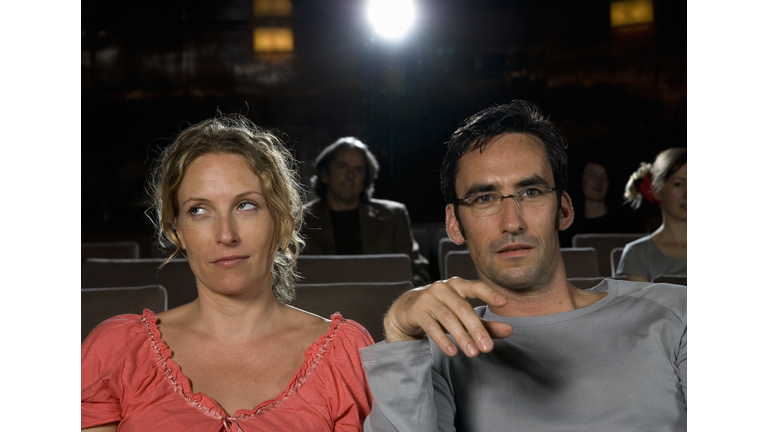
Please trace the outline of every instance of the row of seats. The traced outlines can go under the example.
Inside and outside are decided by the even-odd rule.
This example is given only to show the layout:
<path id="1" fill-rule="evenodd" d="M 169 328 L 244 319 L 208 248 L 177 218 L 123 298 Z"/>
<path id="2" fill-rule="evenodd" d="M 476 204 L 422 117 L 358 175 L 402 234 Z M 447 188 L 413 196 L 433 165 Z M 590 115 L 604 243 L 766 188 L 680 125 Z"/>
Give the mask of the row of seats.
<path id="1" fill-rule="evenodd" d="M 297 294 L 293 306 L 326 318 L 339 311 L 346 318 L 356 321 L 365 327 L 377 343 L 384 339 L 383 318 L 390 305 L 403 293 L 414 287 L 409 280 L 399 282 L 303 284 L 296 284 Z M 81 342 L 98 324 L 111 317 L 122 314 L 141 314 L 146 307 L 156 313 L 168 310 L 168 291 L 163 285 L 150 285 L 133 287 L 87 288 L 81 289 Z"/>
<path id="2" fill-rule="evenodd" d="M 174 259 L 159 271 L 163 258 L 139 259 L 138 244 L 134 242 L 83 244 L 82 287 L 82 338 L 86 336 L 95 325 L 109 317 L 121 313 L 139 313 L 146 307 L 157 312 L 182 305 L 195 299 L 197 295 L 196 282 L 187 260 L 183 258 Z M 326 317 L 337 311 L 365 326 L 377 341 L 382 338 L 381 318 L 393 301 L 405 291 L 412 288 L 410 258 L 404 254 L 333 256 L 300 256 L 296 267 L 301 277 L 297 286 L 298 294 L 295 306 Z M 574 245 L 579 247 L 561 249 L 570 283 L 582 289 L 592 288 L 608 275 L 615 277 L 615 268 L 624 245 L 641 235 L 603 235 L 588 234 L 574 237 Z M 477 279 L 477 273 L 465 246 L 457 246 L 446 237 L 438 241 L 438 250 L 441 278 L 459 276 L 468 279 Z M 607 253 L 609 272 L 601 270 L 601 256 L 598 252 L 619 244 Z M 659 281 L 686 284 L 685 278 L 661 276 Z M 581 236 L 589 247 L 582 247 Z"/>
<path id="3" fill-rule="evenodd" d="M 591 273 L 582 275 L 586 270 L 581 267 L 573 269 L 579 274 L 568 272 L 569 276 L 580 277 L 605 276 L 615 276 L 615 269 L 621 254 L 624 245 L 643 236 L 644 234 L 578 234 L 573 237 L 573 248 L 577 249 L 588 248 L 594 248 L 597 262 L 597 273 L 593 275 Z M 466 245 L 456 245 L 451 239 L 446 236 L 444 228 L 439 224 L 430 224 L 433 236 L 429 236 L 429 227 L 413 227 L 414 236 L 419 243 L 423 255 L 437 257 L 440 278 L 445 279 L 448 274 L 445 267 L 445 258 L 449 252 L 466 250 Z M 123 242 L 95 243 L 83 243 L 81 250 L 81 260 L 83 264 L 89 258 L 116 258 L 139 259 L 139 243 L 132 241 Z M 150 258 L 163 258 L 168 256 L 169 251 L 162 249 L 156 240 L 150 246 Z M 593 267 L 590 263 L 587 271 L 591 272 Z"/>

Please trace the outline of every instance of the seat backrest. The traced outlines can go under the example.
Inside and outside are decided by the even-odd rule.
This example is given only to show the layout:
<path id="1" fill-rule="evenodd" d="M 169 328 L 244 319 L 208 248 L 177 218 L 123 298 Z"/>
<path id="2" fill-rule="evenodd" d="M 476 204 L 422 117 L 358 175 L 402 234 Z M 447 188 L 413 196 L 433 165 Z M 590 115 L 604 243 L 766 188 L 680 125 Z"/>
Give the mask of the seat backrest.
<path id="1" fill-rule="evenodd" d="M 121 241 L 118 242 L 81 243 L 81 266 L 89 258 L 113 258 L 136 259 L 140 258 L 139 245 L 137 241 Z"/>
<path id="2" fill-rule="evenodd" d="M 680 285 L 687 286 L 687 276 L 673 275 L 658 275 L 652 278 L 652 282 L 657 283 L 667 283 Z"/>
<path id="3" fill-rule="evenodd" d="M 614 278 L 617 274 L 616 271 L 622 254 L 624 249 L 624 246 L 615 248 L 611 251 L 610 258 L 612 275 Z"/>
<path id="4" fill-rule="evenodd" d="M 344 318 L 353 320 L 364 326 L 376 342 L 384 340 L 383 318 L 392 303 L 403 293 L 414 287 L 409 280 L 399 282 L 365 283 L 296 284 L 297 296 L 292 305 L 300 309 L 328 318 L 335 312 L 340 312 Z"/>
<path id="5" fill-rule="evenodd" d="M 86 288 L 81 290 L 81 343 L 98 324 L 116 315 L 127 314 L 141 314 L 145 308 L 157 313 L 167 310 L 167 291 L 162 285 L 149 285 L 147 286 L 110 288 Z"/>
<path id="6" fill-rule="evenodd" d="M 150 247 L 150 258 L 168 258 L 175 249 L 174 245 L 167 246 L 163 248 L 158 240 L 152 240 Z"/>
<path id="7" fill-rule="evenodd" d="M 572 243 L 574 248 L 593 247 L 597 253 L 599 276 L 612 276 L 610 256 L 612 249 L 619 247 L 624 247 L 625 245 L 646 235 L 643 233 L 634 233 L 630 234 L 622 233 L 593 233 L 589 234 L 577 234 L 573 236 Z"/>
<path id="8" fill-rule="evenodd" d="M 88 288 L 119 287 L 153 285 L 162 285 L 167 290 L 168 298 L 168 309 L 173 308 L 190 302 L 197 298 L 197 291 L 196 280 L 186 258 L 177 258 L 171 261 L 159 270 L 159 266 L 165 261 L 161 258 L 131 259 L 106 259 L 90 258 L 84 263 L 81 274 L 81 287 Z"/>
<path id="9" fill-rule="evenodd" d="M 450 276 L 446 276 L 445 267 L 445 258 L 448 253 L 452 251 L 462 251 L 467 250 L 466 243 L 459 245 L 455 244 L 449 237 L 444 237 L 439 239 L 438 246 L 438 256 L 439 260 L 438 262 L 440 275 L 441 279 L 446 279 Z"/>
<path id="10" fill-rule="evenodd" d="M 590 247 L 583 248 L 560 248 L 562 254 L 566 272 L 567 278 L 588 277 L 595 277 L 600 276 L 598 265 L 597 254 L 594 248 Z"/>
<path id="11" fill-rule="evenodd" d="M 412 229 L 413 237 L 419 245 L 419 251 L 423 256 L 428 257 L 429 255 L 429 250 L 430 246 L 429 241 L 427 228 L 419 227 L 413 227 Z"/>
<path id="12" fill-rule="evenodd" d="M 477 271 L 468 250 L 462 250 L 458 251 L 454 250 L 447 253 L 445 257 L 444 270 L 445 268 L 445 279 L 457 276 L 467 280 L 479 280 Z"/>
<path id="13" fill-rule="evenodd" d="M 411 281 L 412 277 L 411 257 L 406 254 L 373 254 L 369 255 L 299 255 L 296 269 L 301 277 L 298 282 L 302 284 L 360 282 L 392 282 Z"/>

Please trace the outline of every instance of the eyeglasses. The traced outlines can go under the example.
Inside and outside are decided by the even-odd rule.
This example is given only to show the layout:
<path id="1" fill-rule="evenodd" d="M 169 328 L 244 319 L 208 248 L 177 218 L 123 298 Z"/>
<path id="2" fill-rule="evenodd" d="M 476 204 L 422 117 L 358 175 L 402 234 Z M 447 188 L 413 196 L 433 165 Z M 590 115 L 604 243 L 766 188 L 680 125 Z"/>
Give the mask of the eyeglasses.
<path id="1" fill-rule="evenodd" d="M 502 207 L 502 203 L 505 198 L 512 198 L 519 209 L 528 208 L 537 208 L 546 203 L 545 196 L 555 190 L 555 188 L 546 188 L 544 189 L 531 187 L 523 190 L 515 194 L 502 195 L 496 192 L 478 192 L 463 198 L 455 200 L 453 203 L 459 205 L 466 205 L 471 212 L 479 216 L 489 216 L 494 215 L 499 212 Z"/>

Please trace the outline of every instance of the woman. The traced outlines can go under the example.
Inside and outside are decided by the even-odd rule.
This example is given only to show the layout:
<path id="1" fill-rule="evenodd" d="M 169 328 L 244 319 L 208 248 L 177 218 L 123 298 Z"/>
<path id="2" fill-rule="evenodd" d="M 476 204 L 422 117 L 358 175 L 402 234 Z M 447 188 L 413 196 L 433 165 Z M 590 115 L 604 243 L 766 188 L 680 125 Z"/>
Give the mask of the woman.
<path id="1" fill-rule="evenodd" d="M 159 238 L 171 241 L 177 248 L 170 260 L 184 249 L 197 282 L 198 298 L 190 303 L 158 314 L 145 310 L 142 316 L 122 315 L 103 322 L 82 344 L 82 384 L 81 427 L 88 430 L 109 431 L 183 430 L 188 431 L 359 431 L 372 403 L 358 349 L 374 343 L 364 328 L 335 314 L 330 321 L 289 306 L 295 295 L 293 270 L 302 242 L 298 234 L 302 222 L 301 194 L 293 159 L 278 138 L 237 114 L 206 120 L 183 131 L 163 153 L 154 171 L 151 188 Z"/>
<path id="2" fill-rule="evenodd" d="M 643 163 L 630 179 L 626 188 L 625 197 L 632 202 L 633 208 L 638 208 L 644 200 L 660 205 L 662 212 L 662 224 L 654 233 L 626 245 L 617 269 L 617 275 L 625 275 L 631 281 L 651 281 L 657 275 L 679 275 L 683 276 L 687 274 L 687 150 L 683 148 L 671 148 L 659 153 L 653 165 Z"/>
<path id="3" fill-rule="evenodd" d="M 635 233 L 644 232 L 642 225 L 632 211 L 623 206 L 611 205 L 606 200 L 610 184 L 608 174 L 605 165 L 594 160 L 586 163 L 582 172 L 580 188 L 584 200 L 577 199 L 581 205 L 574 205 L 576 216 L 572 225 L 566 231 L 560 231 L 560 241 L 561 247 L 572 247 L 572 239 L 576 234 L 605 233 Z"/>

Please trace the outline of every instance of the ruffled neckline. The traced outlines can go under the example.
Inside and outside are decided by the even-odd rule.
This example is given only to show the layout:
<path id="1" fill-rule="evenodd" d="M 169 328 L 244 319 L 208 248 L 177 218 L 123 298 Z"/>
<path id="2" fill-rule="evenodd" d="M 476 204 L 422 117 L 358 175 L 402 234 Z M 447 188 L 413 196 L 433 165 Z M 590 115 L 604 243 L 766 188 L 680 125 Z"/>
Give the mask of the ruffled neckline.
<path id="1" fill-rule="evenodd" d="M 304 361 L 301 366 L 294 374 L 286 389 L 279 395 L 272 399 L 264 401 L 252 409 L 238 409 L 232 416 L 228 416 L 218 403 L 203 393 L 196 393 L 192 392 L 190 380 L 182 373 L 180 366 L 171 359 L 172 352 L 160 337 L 160 333 L 157 327 L 157 316 L 148 309 L 144 309 L 141 319 L 146 330 L 159 367 L 168 382 L 176 393 L 189 404 L 204 414 L 225 423 L 236 423 L 251 417 L 265 414 L 277 408 L 300 389 L 310 376 L 324 356 L 344 319 L 339 312 L 332 315 L 328 331 L 310 346 L 304 353 Z"/>

